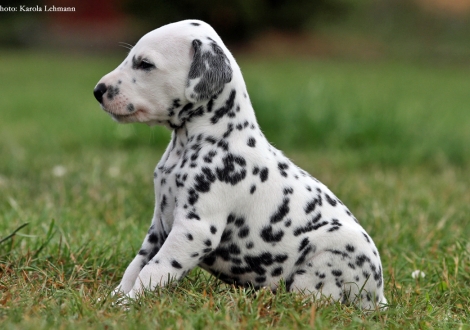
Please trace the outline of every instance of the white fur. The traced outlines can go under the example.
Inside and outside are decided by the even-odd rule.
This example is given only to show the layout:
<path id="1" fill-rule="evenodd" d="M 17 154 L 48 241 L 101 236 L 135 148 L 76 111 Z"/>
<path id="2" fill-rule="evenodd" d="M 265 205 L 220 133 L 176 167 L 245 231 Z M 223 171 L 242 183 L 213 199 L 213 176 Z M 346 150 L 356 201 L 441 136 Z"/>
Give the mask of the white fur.
<path id="1" fill-rule="evenodd" d="M 322 295 L 346 302 L 350 301 L 368 309 L 387 302 L 383 295 L 382 265 L 375 245 L 349 211 L 327 187 L 296 166 L 266 140 L 257 123 L 241 72 L 235 60 L 213 29 L 204 22 L 189 20 L 166 25 L 145 35 L 132 49 L 123 63 L 99 81 L 109 88 L 101 101 L 102 108 L 120 122 L 142 122 L 150 125 L 161 124 L 173 129 L 172 140 L 157 166 L 154 179 L 156 203 L 151 227 L 145 238 L 140 251 L 128 267 L 116 291 L 133 298 L 144 290 L 167 284 L 169 279 L 181 279 L 185 274 L 198 265 L 228 281 L 243 285 L 266 286 L 275 290 L 283 279 L 289 290 L 311 293 L 314 298 Z M 201 81 L 218 92 L 207 99 L 197 92 L 197 86 Z M 146 70 L 137 68 L 140 57 L 156 67 Z M 189 78 L 191 72 L 208 72 L 208 75 Z M 116 92 L 112 98 L 108 98 L 110 87 Z M 192 107 L 185 114 L 182 109 L 190 103 Z"/>

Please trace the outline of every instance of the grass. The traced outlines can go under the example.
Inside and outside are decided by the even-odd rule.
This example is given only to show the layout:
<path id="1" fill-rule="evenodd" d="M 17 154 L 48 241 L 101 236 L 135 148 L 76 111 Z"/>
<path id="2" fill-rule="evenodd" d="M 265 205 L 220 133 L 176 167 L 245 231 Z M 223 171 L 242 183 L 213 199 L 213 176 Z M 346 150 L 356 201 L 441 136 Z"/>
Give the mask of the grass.
<path id="1" fill-rule="evenodd" d="M 438 67 L 389 62 L 359 63 L 342 61 L 272 60 L 240 60 L 260 123 L 269 139 L 300 165 L 329 186 L 349 207 L 374 239 L 383 258 L 386 295 L 391 305 L 386 312 L 364 313 L 352 307 L 311 302 L 307 297 L 281 291 L 276 294 L 263 290 L 256 292 L 227 286 L 200 270 L 195 270 L 178 284 L 147 295 L 127 311 L 115 306 L 108 294 L 116 285 L 140 244 L 151 217 L 153 206 L 152 172 L 168 139 L 165 129 L 134 125 L 117 125 L 100 110 L 91 93 L 96 81 L 120 62 L 120 56 L 96 57 L 62 54 L 2 52 L 0 74 L 4 82 L 0 104 L 0 319 L 2 329 L 99 328 L 261 329 L 272 327 L 288 329 L 470 329 L 470 228 L 467 223 L 470 212 L 470 162 L 468 148 L 470 137 L 468 68 L 445 66 Z M 418 269 L 425 273 L 425 278 L 413 279 L 411 273 Z M 11 237 L 6 238 L 25 222 L 29 224 Z"/>

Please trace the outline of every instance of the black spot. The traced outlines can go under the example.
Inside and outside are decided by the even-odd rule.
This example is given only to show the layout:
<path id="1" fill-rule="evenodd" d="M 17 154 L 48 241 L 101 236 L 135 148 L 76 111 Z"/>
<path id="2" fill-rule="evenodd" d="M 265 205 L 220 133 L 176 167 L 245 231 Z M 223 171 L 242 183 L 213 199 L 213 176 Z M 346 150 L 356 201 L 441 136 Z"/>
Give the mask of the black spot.
<path id="1" fill-rule="evenodd" d="M 193 238 L 192 234 L 189 233 L 185 236 L 189 239 L 188 240 L 192 241 L 193 239 Z"/>
<path id="2" fill-rule="evenodd" d="M 239 238 L 244 238 L 248 236 L 249 234 L 249 229 L 246 225 L 245 227 L 242 227 L 239 232 L 238 235 Z"/>
<path id="3" fill-rule="evenodd" d="M 308 222 L 306 226 L 300 227 L 295 228 L 293 232 L 294 236 L 298 236 L 301 234 L 315 230 L 316 230 L 321 227 L 328 224 L 328 222 L 324 221 L 320 223 L 318 223 L 321 218 L 321 213 L 318 213 L 313 219 Z"/>
<path id="4" fill-rule="evenodd" d="M 363 232 L 362 233 L 368 243 L 370 243 L 370 240 L 367 234 Z"/>
<path id="5" fill-rule="evenodd" d="M 184 187 L 184 181 L 181 180 L 181 176 L 180 174 L 176 174 L 175 177 L 175 183 L 177 187 Z"/>
<path id="6" fill-rule="evenodd" d="M 354 252 L 355 250 L 354 246 L 353 246 L 349 244 L 347 245 L 346 246 L 346 250 L 349 252 Z"/>
<path id="7" fill-rule="evenodd" d="M 244 225 L 245 221 L 245 219 L 241 217 L 239 219 L 238 217 L 235 221 L 235 225 L 238 227 L 240 227 Z"/>
<path id="8" fill-rule="evenodd" d="M 256 145 L 256 140 L 252 137 L 251 136 L 248 140 L 247 145 L 250 147 L 254 148 Z"/>
<path id="9" fill-rule="evenodd" d="M 243 267 L 236 266 L 232 266 L 230 270 L 231 273 L 236 275 L 240 275 L 245 274 L 248 270 Z"/>
<path id="10" fill-rule="evenodd" d="M 285 170 L 290 166 L 286 163 L 283 163 L 279 162 L 278 164 L 278 168 L 280 172 L 281 175 L 285 177 L 287 177 L 287 172 Z"/>
<path id="11" fill-rule="evenodd" d="M 194 187 L 196 191 L 205 193 L 206 192 L 210 191 L 211 182 L 212 184 L 216 179 L 216 177 L 212 171 L 207 167 L 205 167 L 201 169 L 202 173 L 195 176 L 195 181 L 196 183 Z"/>
<path id="12" fill-rule="evenodd" d="M 225 104 L 225 105 L 220 108 L 216 110 L 215 109 L 214 115 L 211 119 L 212 124 L 216 124 L 220 119 L 226 115 L 233 109 L 236 93 L 235 89 L 233 89 L 230 94 L 230 95 Z"/>
<path id="13" fill-rule="evenodd" d="M 293 188 L 289 187 L 285 188 L 284 187 L 283 193 L 284 195 L 293 194 Z"/>
<path id="14" fill-rule="evenodd" d="M 204 139 L 208 142 L 212 144 L 214 144 L 218 141 L 214 138 L 215 137 L 209 136 Z"/>
<path id="15" fill-rule="evenodd" d="M 220 247 L 216 250 L 219 251 L 219 249 L 222 254 L 221 255 L 226 253 L 228 255 L 233 254 L 238 255 L 242 252 L 241 251 L 238 246 L 234 243 L 233 243 L 226 247 Z M 229 260 L 228 258 L 227 260 Z"/>
<path id="16" fill-rule="evenodd" d="M 236 216 L 235 215 L 231 213 L 227 218 L 227 224 L 230 224 L 234 222 L 236 218 Z"/>
<path id="17" fill-rule="evenodd" d="M 318 198 L 314 198 L 313 200 L 308 202 L 305 207 L 304 210 L 306 214 L 308 214 L 314 211 L 317 205 L 321 206 L 322 204 L 321 198 L 318 195 Z"/>
<path id="18" fill-rule="evenodd" d="M 215 226 L 211 226 L 210 229 L 211 234 L 216 234 L 217 230 Z"/>
<path id="19" fill-rule="evenodd" d="M 215 151 L 211 151 L 206 155 L 204 156 L 203 160 L 207 163 L 212 163 L 213 159 L 217 154 L 217 152 Z"/>
<path id="20" fill-rule="evenodd" d="M 252 249 L 254 247 L 254 243 L 253 242 L 249 242 L 246 244 L 246 248 L 248 249 Z"/>
<path id="21" fill-rule="evenodd" d="M 325 194 L 325 198 L 330 205 L 335 206 L 337 205 L 337 201 L 333 199 L 327 194 Z"/>
<path id="22" fill-rule="evenodd" d="M 365 262 L 370 262 L 370 258 L 363 254 L 362 254 L 356 257 L 356 264 L 358 267 L 362 267 Z"/>
<path id="23" fill-rule="evenodd" d="M 189 196 L 188 197 L 188 202 L 190 205 L 194 205 L 197 201 L 199 197 L 199 196 L 194 189 L 190 189 L 188 192 Z"/>
<path id="24" fill-rule="evenodd" d="M 178 114 L 178 118 L 185 118 L 189 117 L 189 113 L 193 108 L 194 104 L 192 103 L 187 103 L 180 111 Z"/>
<path id="25" fill-rule="evenodd" d="M 266 281 L 266 277 L 264 276 L 259 276 L 255 278 L 255 282 L 260 283 L 262 283 Z"/>
<path id="26" fill-rule="evenodd" d="M 288 256 L 284 254 L 282 255 L 276 255 L 274 259 L 275 262 L 277 263 L 281 263 L 285 262 L 288 258 Z"/>
<path id="27" fill-rule="evenodd" d="M 227 127 L 227 131 L 223 134 L 223 138 L 225 139 L 229 137 L 232 132 L 234 128 L 233 129 L 233 124 L 231 123 L 229 123 Z"/>
<path id="28" fill-rule="evenodd" d="M 270 243 L 275 242 L 279 242 L 281 241 L 284 234 L 285 233 L 281 230 L 277 231 L 278 232 L 273 232 L 273 230 L 272 226 L 267 226 L 262 229 L 260 235 L 262 239 L 266 242 Z"/>
<path id="29" fill-rule="evenodd" d="M 162 213 L 163 213 L 167 205 L 167 201 L 165 193 L 162 197 L 162 199 L 160 205 L 160 209 Z"/>
<path id="30" fill-rule="evenodd" d="M 133 104 L 131 103 L 129 103 L 126 108 L 127 108 L 128 112 L 133 112 L 135 109 Z"/>
<path id="31" fill-rule="evenodd" d="M 302 241 L 300 245 L 298 250 L 299 252 L 303 250 L 309 243 L 309 240 L 306 236 Z"/>
<path id="32" fill-rule="evenodd" d="M 222 234 L 221 239 L 221 243 L 226 242 L 231 240 L 232 236 L 232 230 L 228 229 L 225 229 L 223 233 Z"/>
<path id="33" fill-rule="evenodd" d="M 178 261 L 174 260 L 172 260 L 171 265 L 173 267 L 177 269 L 181 269 L 182 267 L 182 266 Z"/>
<path id="34" fill-rule="evenodd" d="M 323 284 L 323 282 L 318 282 L 315 287 L 316 290 L 320 290 L 322 288 Z"/>
<path id="35" fill-rule="evenodd" d="M 205 265 L 211 266 L 215 263 L 216 257 L 214 254 L 211 254 L 207 256 L 203 259 L 203 263 L 207 264 Z"/>
<path id="36" fill-rule="evenodd" d="M 348 253 L 335 249 L 328 249 L 325 251 L 327 251 L 335 255 L 340 255 L 344 258 L 345 258 L 349 257 Z"/>
<path id="37" fill-rule="evenodd" d="M 245 262 L 247 263 L 250 269 L 259 275 L 263 275 L 267 272 L 266 271 L 262 266 L 264 265 L 268 266 L 272 264 L 274 261 L 271 254 L 272 253 L 266 252 L 260 255 L 256 256 L 252 256 L 248 255 L 244 257 Z"/>
<path id="38" fill-rule="evenodd" d="M 340 270 L 333 270 L 331 271 L 332 275 L 335 275 L 333 276 L 338 277 L 342 275 L 342 271 Z"/>
<path id="39" fill-rule="evenodd" d="M 187 219 L 193 219 L 200 220 L 200 217 L 194 212 L 189 212 L 187 215 Z"/>
<path id="40" fill-rule="evenodd" d="M 109 86 L 106 93 L 109 100 L 111 100 L 117 95 L 118 95 L 120 91 L 118 87 Z"/>
<path id="41" fill-rule="evenodd" d="M 208 239 L 204 241 L 204 245 L 208 246 L 209 248 L 212 244 L 212 243 L 210 239 Z"/>
<path id="42" fill-rule="evenodd" d="M 326 276 L 326 274 L 324 273 L 315 272 L 315 275 L 319 277 L 320 279 L 324 279 Z"/>
<path id="43" fill-rule="evenodd" d="M 258 174 L 260 170 L 259 171 L 259 167 L 254 167 L 253 170 L 253 175 L 257 175 Z"/>
<path id="44" fill-rule="evenodd" d="M 268 178 L 268 174 L 269 172 L 267 168 L 266 167 L 261 170 L 260 175 L 261 182 L 265 182 Z"/>
<path id="45" fill-rule="evenodd" d="M 201 24 L 199 23 L 193 22 L 189 23 L 194 26 L 198 26 Z"/>
<path id="46" fill-rule="evenodd" d="M 154 233 L 152 233 L 148 236 L 147 241 L 152 244 L 157 244 L 159 241 L 158 236 Z"/>
<path id="47" fill-rule="evenodd" d="M 302 269 L 300 269 L 296 271 L 295 274 L 300 275 L 302 275 L 306 273 L 306 270 Z"/>
<path id="48" fill-rule="evenodd" d="M 145 256 L 149 253 L 144 249 L 140 249 L 138 253 L 140 255 Z"/>
<path id="49" fill-rule="evenodd" d="M 271 272 L 271 276 L 278 276 L 282 274 L 283 273 L 283 269 L 282 267 L 278 267 L 272 270 L 274 271 Z"/>
<path id="50" fill-rule="evenodd" d="M 242 264 L 242 260 L 238 258 L 233 258 L 231 259 L 232 263 L 233 263 L 237 265 L 241 265 Z"/>
<path id="51" fill-rule="evenodd" d="M 250 189 L 250 194 L 253 194 L 255 192 L 256 188 L 255 184 L 254 186 L 253 184 Z"/>
<path id="52" fill-rule="evenodd" d="M 227 144 L 229 143 L 224 140 L 220 140 L 217 144 L 217 146 L 221 148 L 225 151 L 228 151 L 229 145 Z"/>
<path id="53" fill-rule="evenodd" d="M 296 266 L 300 265 L 305 261 L 306 257 L 311 250 L 312 250 L 312 246 L 308 246 L 308 247 L 304 249 L 301 255 L 297 260 L 295 263 Z"/>
<path id="54" fill-rule="evenodd" d="M 246 172 L 245 165 L 246 167 L 246 162 L 244 158 L 237 156 L 232 155 L 234 154 L 228 153 L 223 159 L 223 163 L 224 167 L 222 168 L 217 167 L 216 171 L 217 173 L 217 178 L 221 181 L 235 185 L 246 177 Z"/>
<path id="55" fill-rule="evenodd" d="M 290 212 L 289 203 L 290 201 L 288 197 L 284 198 L 282 204 L 279 206 L 277 211 L 271 216 L 270 221 L 272 224 L 276 223 L 280 221 Z"/>

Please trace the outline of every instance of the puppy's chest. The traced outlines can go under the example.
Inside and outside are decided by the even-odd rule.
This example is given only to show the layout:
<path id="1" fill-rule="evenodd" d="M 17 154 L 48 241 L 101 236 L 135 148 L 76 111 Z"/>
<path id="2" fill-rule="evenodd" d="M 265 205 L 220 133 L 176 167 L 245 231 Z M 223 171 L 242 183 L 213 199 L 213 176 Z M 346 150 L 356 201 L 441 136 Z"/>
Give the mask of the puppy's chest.
<path id="1" fill-rule="evenodd" d="M 178 191 L 184 186 L 184 182 L 187 180 L 188 174 L 181 169 L 181 161 L 180 152 L 172 151 L 163 159 L 158 163 L 154 173 L 154 183 L 156 204 L 155 207 L 155 213 L 164 225 L 165 231 L 169 232 L 172 227 L 174 210 L 178 203 Z"/>
<path id="2" fill-rule="evenodd" d="M 156 203 L 156 213 L 165 225 L 166 230 L 170 230 L 174 219 L 174 214 L 175 208 L 183 207 L 187 208 L 187 192 L 194 184 L 194 178 L 200 172 L 202 167 L 200 153 L 200 147 L 196 145 L 182 145 L 171 149 L 165 154 L 157 165 L 154 174 L 154 180 Z M 214 164 L 205 164 L 205 166 L 210 165 Z"/>

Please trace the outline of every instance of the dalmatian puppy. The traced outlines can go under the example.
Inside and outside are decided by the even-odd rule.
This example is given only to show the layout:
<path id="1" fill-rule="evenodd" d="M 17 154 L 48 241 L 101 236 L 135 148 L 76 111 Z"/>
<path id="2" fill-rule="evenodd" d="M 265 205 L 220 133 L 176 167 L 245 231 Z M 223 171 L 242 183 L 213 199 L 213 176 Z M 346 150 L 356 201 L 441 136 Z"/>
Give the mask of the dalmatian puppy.
<path id="1" fill-rule="evenodd" d="M 275 290 L 283 280 L 287 290 L 311 294 L 315 299 L 324 296 L 345 303 L 353 303 L 365 309 L 373 309 L 386 303 L 380 256 L 372 240 L 348 209 L 327 187 L 298 167 L 268 142 L 257 123 L 241 72 L 234 58 L 215 31 L 203 21 L 188 20 L 166 25 L 143 36 L 120 65 L 100 80 L 93 91 L 103 110 L 116 121 L 122 123 L 140 122 L 152 125 L 164 125 L 173 131 L 171 141 L 155 169 L 154 178 L 156 204 L 151 225 L 140 249 L 126 270 L 121 282 L 114 292 L 133 299 L 143 292 L 182 278 L 197 265 L 228 283 L 256 288 L 267 287 Z"/>

